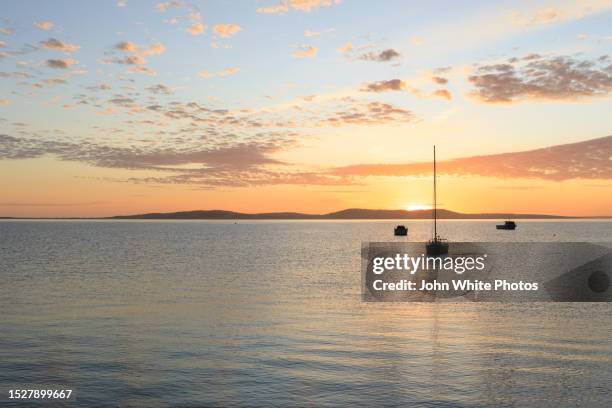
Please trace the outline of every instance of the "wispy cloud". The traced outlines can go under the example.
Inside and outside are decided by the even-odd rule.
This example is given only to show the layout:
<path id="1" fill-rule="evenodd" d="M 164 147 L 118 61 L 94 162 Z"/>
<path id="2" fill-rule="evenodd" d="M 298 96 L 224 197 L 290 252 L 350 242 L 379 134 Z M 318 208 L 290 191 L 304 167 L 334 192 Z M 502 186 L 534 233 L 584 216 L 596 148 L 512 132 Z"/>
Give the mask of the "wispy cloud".
<path id="1" fill-rule="evenodd" d="M 193 23 L 189 26 L 185 30 L 192 35 L 196 36 L 201 35 L 205 32 L 206 27 L 203 23 L 199 22 L 195 23 Z"/>
<path id="2" fill-rule="evenodd" d="M 581 19 L 589 15 L 601 12 L 612 8 L 612 4 L 607 0 L 584 0 L 579 2 L 573 1 L 560 2 L 557 5 L 545 7 L 534 7 L 521 10 L 515 10 L 510 12 L 510 18 L 513 24 L 519 26 L 538 26 L 556 24 L 571 20 Z"/>
<path id="3" fill-rule="evenodd" d="M 40 42 L 40 46 L 45 49 L 49 50 L 58 51 L 66 53 L 73 53 L 79 50 L 81 46 L 74 44 L 65 43 L 61 41 L 54 38 L 51 38 Z"/>
<path id="4" fill-rule="evenodd" d="M 446 89 L 438 89 L 433 92 L 432 96 L 448 100 L 450 100 L 452 99 L 452 95 L 450 91 Z"/>
<path id="5" fill-rule="evenodd" d="M 432 76 L 432 80 L 436 83 L 440 85 L 444 85 L 448 83 L 448 79 L 443 77 L 437 76 Z"/>
<path id="6" fill-rule="evenodd" d="M 113 48 L 125 54 L 122 56 L 103 60 L 103 62 L 127 65 L 135 65 L 142 66 L 147 64 L 147 61 L 145 57 L 160 55 L 166 51 L 165 45 L 161 43 L 156 43 L 146 46 L 139 46 L 130 41 L 124 41 L 117 43 Z M 132 67 L 129 72 L 137 72 L 150 74 L 154 71 L 145 67 Z"/>
<path id="7" fill-rule="evenodd" d="M 595 60 L 578 59 L 567 56 L 557 56 L 547 57 L 536 54 L 529 54 L 521 58 L 512 58 L 504 62 L 482 65 L 478 66 L 473 75 L 469 76 L 469 80 L 475 88 L 470 94 L 480 101 L 487 103 L 510 103 L 531 100 L 573 100 L 588 97 L 604 96 L 612 93 L 612 71 L 609 57 L 603 56 Z"/>
<path id="8" fill-rule="evenodd" d="M 343 106 L 324 114 L 317 124 L 319 126 L 339 126 L 354 125 L 359 126 L 382 125 L 394 125 L 413 122 L 417 119 L 412 111 L 386 103 L 376 101 L 372 102 L 352 99 L 353 98 L 345 98 L 341 101 Z"/>
<path id="9" fill-rule="evenodd" d="M 152 76 L 156 76 L 156 71 L 148 67 L 142 66 L 135 66 L 128 68 L 128 73 L 144 74 L 145 75 Z"/>
<path id="10" fill-rule="evenodd" d="M 307 45 L 303 45 L 303 46 L 298 47 L 298 49 L 293 52 L 292 55 L 295 58 L 301 59 L 304 58 L 312 58 L 316 57 L 318 49 L 317 47 Z"/>
<path id="11" fill-rule="evenodd" d="M 63 161 L 81 162 L 99 167 L 154 171 L 162 175 L 147 177 L 130 177 L 125 180 L 136 183 L 173 184 L 188 184 L 212 187 L 225 186 L 241 187 L 263 185 L 293 184 L 298 185 L 340 185 L 349 184 L 343 177 L 302 170 L 271 157 L 275 153 L 281 152 L 295 145 L 291 139 L 277 134 L 268 134 L 264 141 L 245 140 L 234 143 L 225 142 L 217 146 L 200 146 L 188 148 L 164 147 L 122 147 L 90 143 L 77 143 L 8 136 L 0 134 L 0 159 L 29 159 L 47 156 L 52 156 Z"/>
<path id="12" fill-rule="evenodd" d="M 162 84 L 158 84 L 147 87 L 146 90 L 154 94 L 163 94 L 168 95 L 173 93 L 172 89 L 166 85 Z"/>
<path id="13" fill-rule="evenodd" d="M 228 67 L 216 72 L 212 72 L 205 70 L 200 71 L 196 74 L 200 77 L 205 78 L 212 78 L 216 76 L 222 77 L 227 76 L 231 76 L 236 74 L 240 71 L 239 68 L 235 67 Z"/>
<path id="14" fill-rule="evenodd" d="M 54 27 L 54 23 L 50 21 L 42 21 L 40 22 L 36 22 L 32 25 L 36 28 L 46 31 L 50 30 Z"/>
<path id="15" fill-rule="evenodd" d="M 362 90 L 369 92 L 375 92 L 380 93 L 378 92 L 395 91 L 401 91 L 406 89 L 406 83 L 399 79 L 391 79 L 393 80 L 380 81 L 367 84 Z"/>
<path id="16" fill-rule="evenodd" d="M 501 178 L 510 178 L 541 179 L 559 181 L 571 179 L 612 179 L 612 136 L 582 142 L 562 145 L 520 152 L 470 157 L 438 162 L 437 168 L 438 174 L 458 176 L 479 176 Z M 332 173 L 338 175 L 358 177 L 377 176 L 423 176 L 431 174 L 431 163 L 408 163 L 404 164 L 360 164 L 335 168 Z"/>
<path id="17" fill-rule="evenodd" d="M 171 1 L 165 2 L 161 2 L 156 4 L 155 9 L 160 12 L 162 12 L 166 11 L 171 8 L 175 8 L 179 9 L 184 7 L 184 3 L 182 1 L 172 0 Z"/>
<path id="18" fill-rule="evenodd" d="M 235 24 L 215 24 L 213 27 L 213 32 L 217 35 L 223 38 L 228 38 L 236 34 L 242 30 L 242 29 L 239 25 Z"/>
<path id="19" fill-rule="evenodd" d="M 353 59 L 357 59 L 366 61 L 387 62 L 398 59 L 401 57 L 400 53 L 393 48 L 385 48 L 377 46 L 375 43 L 367 43 L 359 45 L 354 45 L 353 42 L 348 42 L 336 50 L 343 54 L 346 58 Z"/>
<path id="20" fill-rule="evenodd" d="M 346 42 L 342 47 L 338 48 L 338 50 L 337 51 L 341 53 L 347 53 L 353 50 L 353 46 L 352 42 Z"/>
<path id="21" fill-rule="evenodd" d="M 285 0 L 270 6 L 257 8 L 257 13 L 272 14 L 286 14 L 291 9 L 302 12 L 310 12 L 322 7 L 329 7 L 340 4 L 342 0 Z"/>
<path id="22" fill-rule="evenodd" d="M 204 34 L 207 28 L 207 26 L 203 23 L 200 11 L 194 4 L 176 0 L 172 0 L 167 2 L 160 2 L 155 5 L 155 11 L 163 13 L 171 9 L 184 9 L 187 13 L 186 20 L 188 20 L 189 24 L 185 29 L 185 31 L 194 36 L 198 36 Z M 179 21 L 177 17 L 167 20 L 168 23 L 175 24 Z"/>
<path id="23" fill-rule="evenodd" d="M 315 37 L 334 32 L 335 30 L 334 28 L 331 28 L 327 29 L 318 31 L 306 30 L 304 32 L 304 36 L 307 37 Z"/>
<path id="24" fill-rule="evenodd" d="M 71 67 L 73 65 L 78 63 L 79 62 L 73 59 L 49 59 L 45 61 L 45 65 L 48 67 L 56 69 L 67 69 Z"/>
<path id="25" fill-rule="evenodd" d="M 393 79 L 389 80 L 366 83 L 361 89 L 362 92 L 372 92 L 377 93 L 393 91 L 407 91 L 420 98 L 440 98 L 448 100 L 452 100 L 452 95 L 449 90 L 442 88 L 436 90 L 429 94 L 421 91 L 413 86 L 408 85 L 405 81 L 398 79 Z"/>
<path id="26" fill-rule="evenodd" d="M 359 55 L 358 58 L 362 60 L 370 61 L 387 62 L 400 57 L 399 52 L 391 48 L 376 52 L 369 52 Z"/>

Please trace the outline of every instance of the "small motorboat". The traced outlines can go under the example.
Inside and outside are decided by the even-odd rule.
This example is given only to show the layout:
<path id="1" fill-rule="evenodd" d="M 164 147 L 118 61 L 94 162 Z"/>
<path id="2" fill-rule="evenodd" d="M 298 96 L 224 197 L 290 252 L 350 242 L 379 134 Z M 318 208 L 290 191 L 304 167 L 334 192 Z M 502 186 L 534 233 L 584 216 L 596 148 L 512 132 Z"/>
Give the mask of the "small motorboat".
<path id="1" fill-rule="evenodd" d="M 397 236 L 407 236 L 408 232 L 408 229 L 403 225 L 397 225 L 394 230 L 394 235 Z"/>
<path id="2" fill-rule="evenodd" d="M 515 230 L 516 228 L 516 223 L 513 221 L 505 221 L 504 224 L 498 225 L 496 225 L 496 229 L 501 230 Z"/>

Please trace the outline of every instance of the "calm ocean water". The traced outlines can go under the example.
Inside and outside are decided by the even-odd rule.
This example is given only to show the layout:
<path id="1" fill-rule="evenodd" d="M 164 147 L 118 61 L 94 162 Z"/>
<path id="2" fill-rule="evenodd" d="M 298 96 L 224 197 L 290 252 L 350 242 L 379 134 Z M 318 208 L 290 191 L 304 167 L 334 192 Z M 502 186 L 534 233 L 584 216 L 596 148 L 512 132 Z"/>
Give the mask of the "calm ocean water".
<path id="1" fill-rule="evenodd" d="M 327 222 L 121 221 L 2 221 L 0 227 L 0 405 L 5 406 L 9 388 L 23 385 L 73 388 L 79 405 L 104 406 L 325 406 L 526 407 L 609 407 L 612 396 L 612 303 L 540 303 L 516 304 L 486 303 L 362 303 L 360 295 L 360 241 L 391 241 L 394 222 Z M 611 241 L 612 221 L 520 222 L 517 231 L 496 231 L 492 221 L 442 221 L 440 231 L 455 241 Z M 430 222 L 407 222 L 412 240 L 425 240 L 430 233 Z"/>

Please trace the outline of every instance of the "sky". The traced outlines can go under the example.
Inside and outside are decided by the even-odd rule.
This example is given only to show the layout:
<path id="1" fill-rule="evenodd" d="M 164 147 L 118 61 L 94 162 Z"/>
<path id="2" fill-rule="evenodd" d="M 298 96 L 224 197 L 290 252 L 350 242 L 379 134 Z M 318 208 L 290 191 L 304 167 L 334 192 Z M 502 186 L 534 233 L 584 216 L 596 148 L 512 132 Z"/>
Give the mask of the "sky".
<path id="1" fill-rule="evenodd" d="M 459 212 L 505 212 L 592 216 L 612 214 L 612 1 L 418 1 L 315 0 L 167 1 L 103 0 L 99 1 L 3 1 L 0 23 L 0 216 L 79 217 L 203 209 L 221 209 L 246 212 L 293 211 L 323 213 L 349 208 L 422 209 L 432 205 L 431 159 L 435 144 L 439 166 L 439 206 Z"/>

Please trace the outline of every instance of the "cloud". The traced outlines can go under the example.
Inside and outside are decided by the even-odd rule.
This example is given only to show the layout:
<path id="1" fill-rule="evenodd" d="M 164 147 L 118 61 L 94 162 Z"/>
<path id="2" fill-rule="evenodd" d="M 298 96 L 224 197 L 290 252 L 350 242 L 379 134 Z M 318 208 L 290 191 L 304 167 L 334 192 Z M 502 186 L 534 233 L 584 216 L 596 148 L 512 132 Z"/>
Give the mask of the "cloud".
<path id="1" fill-rule="evenodd" d="M 173 9 L 187 9 L 187 14 L 186 18 L 190 24 L 184 30 L 194 36 L 203 35 L 207 27 L 206 25 L 202 23 L 202 18 L 199 9 L 193 4 L 175 0 L 170 0 L 172 1 L 158 3 L 155 7 L 156 11 L 161 12 L 165 12 L 172 8 Z M 167 23 L 171 24 L 175 24 L 180 20 L 176 17 L 166 20 Z"/>
<path id="2" fill-rule="evenodd" d="M 10 104 L 10 100 L 6 99 L 0 99 L 0 106 L 6 106 Z"/>
<path id="3" fill-rule="evenodd" d="M 36 22 L 32 25 L 36 28 L 46 31 L 50 30 L 54 27 L 54 23 L 50 21 L 43 21 L 41 22 Z"/>
<path id="4" fill-rule="evenodd" d="M 55 51 L 59 51 L 67 53 L 72 53 L 77 51 L 81 48 L 79 45 L 64 43 L 61 41 L 54 38 L 49 38 L 51 39 L 39 42 L 42 48 Z"/>
<path id="5" fill-rule="evenodd" d="M 133 42 L 129 41 L 124 41 L 117 43 L 115 46 L 116 49 L 126 52 L 136 52 L 137 48 L 135 44 Z"/>
<path id="6" fill-rule="evenodd" d="M 138 46 L 134 43 L 130 41 L 123 41 L 116 44 L 114 48 L 128 55 L 121 57 L 108 59 L 103 62 L 130 65 L 146 65 L 147 63 L 145 57 L 163 54 L 167 50 L 163 43 L 154 43 L 148 46 Z"/>
<path id="7" fill-rule="evenodd" d="M 381 125 L 392 125 L 415 122 L 416 118 L 412 111 L 394 106 L 388 103 L 363 101 L 350 98 L 343 98 L 339 108 L 334 107 L 330 113 L 323 114 L 323 117 L 316 122 L 316 126 L 335 126 L 356 125 L 360 126 Z"/>
<path id="8" fill-rule="evenodd" d="M 210 72 L 206 70 L 201 70 L 203 71 L 200 71 L 196 74 L 200 77 L 207 78 L 212 78 L 215 74 Z"/>
<path id="9" fill-rule="evenodd" d="M 289 5 L 288 1 L 284 1 L 268 7 L 263 7 L 259 8 L 258 7 L 256 11 L 259 13 L 270 14 L 284 14 L 288 12 L 289 10 Z"/>
<path id="10" fill-rule="evenodd" d="M 329 7 L 340 4 L 341 0 L 286 0 L 267 7 L 256 8 L 258 13 L 271 14 L 286 14 L 291 8 L 297 11 L 304 12 L 310 12 L 322 7 Z"/>
<path id="11" fill-rule="evenodd" d="M 144 74 L 150 76 L 154 76 L 156 75 L 156 71 L 150 68 L 142 66 L 133 66 L 128 69 L 129 74 L 130 73 L 135 73 Z"/>
<path id="12" fill-rule="evenodd" d="M 184 7 L 184 3 L 180 1 L 174 0 L 166 2 L 161 2 L 157 4 L 156 3 L 155 9 L 159 12 L 164 12 L 171 8 L 174 8 L 179 9 Z"/>
<path id="13" fill-rule="evenodd" d="M 434 91 L 433 95 L 434 97 L 438 97 L 443 99 L 450 100 L 452 99 L 452 94 L 446 89 L 439 89 L 435 91 Z"/>
<path id="14" fill-rule="evenodd" d="M 199 23 L 195 23 L 193 24 L 192 24 L 188 27 L 186 29 L 187 32 L 194 36 L 197 36 L 203 34 L 206 28 L 205 24 Z"/>
<path id="15" fill-rule="evenodd" d="M 177 149 L 170 147 L 126 147 L 112 146 L 93 143 L 75 143 L 64 141 L 54 141 L 29 138 L 19 138 L 0 134 L 1 147 L 0 154 L 0 159 L 20 159 L 37 158 L 46 155 L 53 155 L 64 161 L 79 161 L 101 167 L 133 169 L 169 170 L 163 166 L 175 166 L 193 163 L 198 163 L 236 169 L 250 167 L 263 164 L 282 163 L 266 156 L 281 149 L 286 145 L 282 142 L 265 144 L 249 143 L 238 143 L 233 145 L 210 147 L 203 146 L 186 149 Z"/>
<path id="16" fill-rule="evenodd" d="M 536 54 L 529 54 L 521 59 L 512 58 L 502 63 L 483 65 L 477 67 L 475 73 L 468 78 L 474 87 L 471 95 L 481 102 L 490 103 L 510 103 L 531 100 L 574 100 L 582 98 L 608 95 L 612 90 L 612 66 L 608 57 L 604 56 L 595 60 L 580 60 L 567 56 L 543 57 Z"/>
<path id="17" fill-rule="evenodd" d="M 51 68 L 58 69 L 67 69 L 79 62 L 73 59 L 49 59 L 45 61 L 45 65 Z"/>
<path id="18" fill-rule="evenodd" d="M 361 55 L 358 58 L 362 60 L 370 61 L 387 62 L 399 57 L 401 56 L 396 50 L 392 49 L 386 49 L 379 52 L 368 52 Z"/>
<path id="19" fill-rule="evenodd" d="M 443 77 L 437 76 L 433 76 L 432 79 L 434 82 L 440 85 L 444 85 L 448 83 L 448 79 L 447 79 Z"/>
<path id="20" fill-rule="evenodd" d="M 63 161 L 80 162 L 99 167 L 154 171 L 162 175 L 149 177 L 133 177 L 126 180 L 136 183 L 190 184 L 210 187 L 227 186 L 241 187 L 246 186 L 285 184 L 306 185 L 342 185 L 347 184 L 343 177 L 301 170 L 270 156 L 286 150 L 296 145 L 291 134 L 283 135 L 271 133 L 259 136 L 264 140 L 250 139 L 231 142 L 226 141 L 216 146 L 209 146 L 201 143 L 191 147 L 176 148 L 176 143 L 165 146 L 116 146 L 87 142 L 75 142 L 9 136 L 0 134 L 0 159 L 11 160 L 30 159 L 51 156 Z"/>
<path id="21" fill-rule="evenodd" d="M 84 141 L 75 142 L 10 136 L 0 134 L 0 159 L 32 159 L 50 155 L 60 160 L 79 162 L 99 167 L 154 171 L 164 173 L 160 176 L 140 178 L 128 178 L 130 182 L 147 183 L 194 184 L 212 187 L 223 186 L 247 186 L 285 184 L 304 185 L 349 185 L 362 184 L 365 177 L 416 177 L 429 176 L 432 170 L 430 162 L 395 164 L 359 164 L 320 170 L 315 172 L 297 168 L 293 165 L 278 160 L 270 156 L 295 146 L 294 135 L 268 134 L 262 139 L 231 140 L 213 145 L 200 143 L 189 146 L 170 141 L 164 146 L 151 144 L 143 146 L 116 146 Z M 555 146 L 527 151 L 468 157 L 438 162 L 438 174 L 452 176 L 476 176 L 509 179 L 540 179 L 554 181 L 574 179 L 612 179 L 612 136 L 582 142 Z"/>
<path id="22" fill-rule="evenodd" d="M 317 47 L 304 45 L 305 46 L 299 46 L 297 50 L 292 53 L 293 58 L 300 58 L 298 59 L 307 58 L 312 58 L 316 57 L 316 56 L 318 49 Z"/>
<path id="23" fill-rule="evenodd" d="M 307 37 L 315 37 L 319 36 L 323 34 L 334 32 L 336 30 L 333 28 L 323 30 L 319 31 L 304 30 L 304 36 Z"/>
<path id="24" fill-rule="evenodd" d="M 558 22 L 567 18 L 566 14 L 563 10 L 551 7 L 543 9 L 537 10 L 533 13 L 515 12 L 512 13 L 512 20 L 514 24 L 526 26 L 533 25 L 543 25 Z"/>
<path id="25" fill-rule="evenodd" d="M 166 47 L 161 43 L 154 43 L 147 47 L 140 48 L 136 51 L 139 55 L 144 56 L 158 55 L 162 54 L 166 51 Z"/>
<path id="26" fill-rule="evenodd" d="M 173 92 L 171 88 L 163 84 L 155 84 L 157 85 L 150 86 L 146 88 L 146 90 L 152 93 L 157 94 L 166 94 L 164 95 L 172 94 Z"/>
<path id="27" fill-rule="evenodd" d="M 554 7 L 532 8 L 519 11 L 512 11 L 510 14 L 510 20 L 515 26 L 524 27 L 535 27 L 556 24 L 568 21 L 582 19 L 587 16 L 608 11 L 612 8 L 612 4 L 607 0 L 585 0 L 581 1 L 575 1 L 563 2 Z"/>
<path id="28" fill-rule="evenodd" d="M 237 74 L 240 70 L 239 68 L 235 67 L 228 67 L 224 69 L 215 73 L 204 70 L 198 72 L 197 75 L 203 78 L 211 78 L 217 76 L 222 77 L 227 76 L 231 76 Z"/>
<path id="29" fill-rule="evenodd" d="M 338 49 L 337 51 L 341 53 L 347 53 L 352 51 L 353 49 L 353 45 L 351 42 L 347 42 L 346 44 L 339 48 Z"/>
<path id="30" fill-rule="evenodd" d="M 126 7 L 128 0 L 117 0 L 116 4 L 117 6 L 117 7 L 121 8 Z"/>
<path id="31" fill-rule="evenodd" d="M 0 33 L 7 35 L 9 35 L 13 33 L 13 30 L 12 30 L 8 28 L 0 28 Z"/>
<path id="32" fill-rule="evenodd" d="M 575 143 L 542 148 L 528 151 L 469 157 L 437 162 L 437 168 L 438 174 L 456 176 L 477 176 L 503 178 L 543 179 L 547 180 L 560 181 L 571 179 L 612 179 L 612 136 Z M 423 163 L 391 164 L 359 164 L 336 168 L 331 171 L 332 174 L 357 177 L 378 176 L 426 176 L 432 173 L 431 163 Z"/>
<path id="33" fill-rule="evenodd" d="M 271 170 L 259 167 L 254 169 L 237 170 L 227 169 L 204 169 L 187 173 L 180 174 L 176 176 L 142 178 L 138 179 L 135 178 L 128 180 L 137 183 L 154 183 L 199 185 L 211 189 L 219 187 L 246 187 L 272 185 L 332 186 L 341 186 L 354 185 L 354 183 L 345 177 L 338 176 L 309 171 L 285 171 L 277 169 Z"/>
<path id="34" fill-rule="evenodd" d="M 42 82 L 47 85 L 52 85 L 65 84 L 66 82 L 66 80 L 61 78 L 50 78 L 48 79 L 44 79 Z"/>
<path id="35" fill-rule="evenodd" d="M 213 26 L 213 32 L 219 36 L 223 38 L 228 38 L 236 34 L 243 29 L 238 25 L 234 24 L 217 24 Z"/>
<path id="36" fill-rule="evenodd" d="M 6 46 L 6 42 L 2 41 L 0 41 L 0 48 L 4 48 Z"/>
<path id="37" fill-rule="evenodd" d="M 234 75 L 239 72 L 239 68 L 233 67 L 228 67 L 218 73 L 219 76 L 230 76 Z"/>
<path id="38" fill-rule="evenodd" d="M 123 57 L 114 59 L 113 62 L 118 64 L 133 65 L 142 65 L 146 64 L 146 60 L 142 57 L 138 55 L 131 55 Z"/>
<path id="39" fill-rule="evenodd" d="M 246 168 L 263 164 L 282 163 L 266 156 L 281 149 L 286 145 L 282 142 L 265 144 L 249 143 L 238 143 L 234 145 L 207 147 L 203 146 L 186 149 L 175 149 L 171 147 L 123 147 L 104 145 L 93 143 L 75 143 L 64 141 L 54 141 L 29 138 L 18 138 L 0 134 L 1 147 L 0 154 L 0 159 L 20 159 L 37 158 L 46 155 L 53 155 L 64 161 L 79 161 L 101 167 L 133 169 L 144 169 L 169 170 L 163 166 L 174 166 L 194 163 L 198 163 L 235 169 Z"/>
<path id="40" fill-rule="evenodd" d="M 403 81 L 399 79 L 393 79 L 391 80 L 386 80 L 364 84 L 366 85 L 360 91 L 378 93 L 392 91 L 407 91 L 420 98 L 440 98 L 448 100 L 452 99 L 451 93 L 446 89 L 441 88 L 428 95 L 423 93 L 422 91 L 407 84 Z"/>
<path id="41" fill-rule="evenodd" d="M 0 71 L 0 78 L 20 78 L 25 79 L 32 78 L 32 75 L 26 72 L 17 71 L 9 72 L 4 72 Z"/>
<path id="42" fill-rule="evenodd" d="M 367 84 L 365 88 L 361 89 L 364 91 L 373 92 L 399 91 L 406 90 L 406 83 L 399 79 L 391 79 L 393 80 L 381 81 Z"/>
<path id="43" fill-rule="evenodd" d="M 96 84 L 98 85 L 88 87 L 88 89 L 93 91 L 98 90 L 103 90 L 103 91 L 112 89 L 112 87 L 110 84 L 104 83 L 99 83 L 101 84 Z"/>

